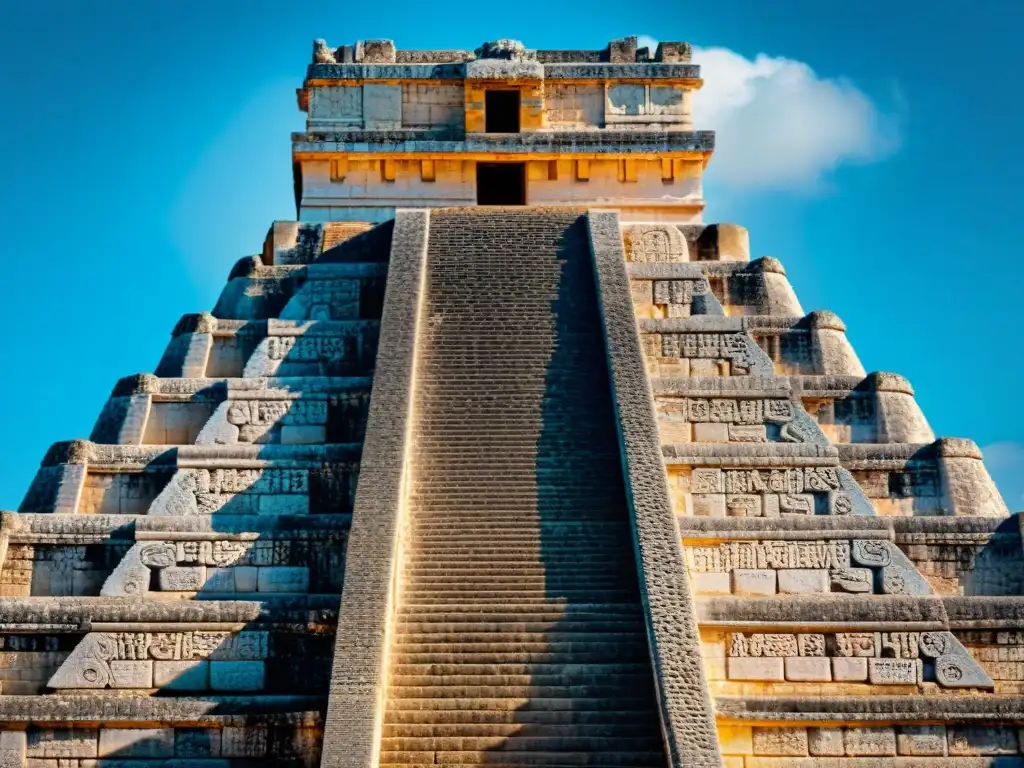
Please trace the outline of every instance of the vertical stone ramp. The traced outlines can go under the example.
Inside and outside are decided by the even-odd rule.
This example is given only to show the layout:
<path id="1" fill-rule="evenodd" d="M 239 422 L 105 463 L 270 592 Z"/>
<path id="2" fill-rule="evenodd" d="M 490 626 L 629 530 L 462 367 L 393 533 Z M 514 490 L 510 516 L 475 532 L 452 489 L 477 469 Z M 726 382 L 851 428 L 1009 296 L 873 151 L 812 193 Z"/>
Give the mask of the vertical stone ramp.
<path id="1" fill-rule="evenodd" d="M 418 338 L 407 537 L 390 656 L 390 676 L 380 755 L 380 765 L 661 766 L 666 762 L 637 575 L 586 220 L 580 213 L 539 209 L 443 209 L 432 212 L 422 319 Z"/>

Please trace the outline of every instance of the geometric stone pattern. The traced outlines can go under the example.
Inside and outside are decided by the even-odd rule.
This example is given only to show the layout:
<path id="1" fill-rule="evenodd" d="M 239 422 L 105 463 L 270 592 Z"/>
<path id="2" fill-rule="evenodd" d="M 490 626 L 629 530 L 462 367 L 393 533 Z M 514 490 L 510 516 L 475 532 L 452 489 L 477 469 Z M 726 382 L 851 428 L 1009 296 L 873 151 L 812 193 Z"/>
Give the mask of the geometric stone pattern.
<path id="1" fill-rule="evenodd" d="M 936 436 L 903 376 L 866 370 L 837 315 L 803 308 L 777 258 L 752 258 L 742 226 L 702 223 L 701 175 L 714 147 L 713 133 L 693 130 L 692 96 L 701 83 L 687 43 L 662 42 L 652 51 L 625 37 L 595 51 L 533 50 L 508 39 L 472 51 L 408 51 L 380 39 L 332 49 L 319 40 L 298 99 L 308 123 L 292 142 L 299 221 L 273 223 L 261 253 L 238 261 L 212 311 L 183 316 L 154 371 L 119 379 L 88 437 L 52 445 L 17 511 L 0 518 L 0 767 L 97 768 L 486 764 L 859 768 L 1024 767 L 1024 557 L 1020 515 L 1011 515 L 971 440 Z M 527 208 L 476 208 L 479 162 L 520 163 Z M 519 93 L 519 132 L 487 133 L 487 91 Z M 976 394 L 951 374 L 951 397 Z"/>

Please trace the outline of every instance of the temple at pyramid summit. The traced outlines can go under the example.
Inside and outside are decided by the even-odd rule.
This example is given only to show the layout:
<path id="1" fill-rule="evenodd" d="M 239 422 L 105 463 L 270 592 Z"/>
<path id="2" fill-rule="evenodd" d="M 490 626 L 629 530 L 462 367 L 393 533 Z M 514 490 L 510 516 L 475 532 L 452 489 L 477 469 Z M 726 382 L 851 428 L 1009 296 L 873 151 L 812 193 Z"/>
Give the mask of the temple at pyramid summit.
<path id="1" fill-rule="evenodd" d="M 296 221 L 273 221 L 260 252 L 237 262 L 213 310 L 182 317 L 154 371 L 118 379 L 88 438 L 52 444 L 16 512 L 3 512 L 0 534 L 0 768 L 411 768 L 417 766 L 546 768 L 1024 768 L 1024 554 L 1019 516 L 1007 509 L 972 440 L 934 435 L 908 381 L 896 373 L 866 371 L 836 314 L 804 309 L 775 257 L 752 258 L 745 228 L 703 221 L 702 177 L 716 147 L 690 107 L 702 75 L 685 42 L 642 48 L 629 36 L 598 50 L 536 50 L 502 39 L 473 50 L 404 50 L 383 39 L 332 48 L 318 40 L 298 97 L 307 131 L 292 135 Z M 948 398 L 963 397 L 961 373 L 952 370 Z"/>

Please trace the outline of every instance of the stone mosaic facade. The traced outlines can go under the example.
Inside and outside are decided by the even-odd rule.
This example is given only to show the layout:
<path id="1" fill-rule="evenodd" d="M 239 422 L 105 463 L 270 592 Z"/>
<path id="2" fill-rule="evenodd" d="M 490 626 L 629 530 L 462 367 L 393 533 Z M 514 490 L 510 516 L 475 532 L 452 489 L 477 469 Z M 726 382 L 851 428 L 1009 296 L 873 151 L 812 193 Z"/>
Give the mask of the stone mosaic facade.
<path id="1" fill-rule="evenodd" d="M 714 137 L 692 129 L 691 98 L 700 74 L 683 42 L 648 51 L 627 37 L 596 51 L 535 51 L 505 39 L 471 51 L 405 51 L 379 39 L 333 49 L 318 41 L 299 99 L 309 126 L 293 138 L 300 221 L 273 223 L 261 253 L 237 263 L 213 311 L 181 318 L 155 371 L 118 380 L 88 439 L 53 444 L 17 510 L 0 518 L 0 766 L 39 768 L 241 768 L 245 766 L 720 766 L 724 768 L 1023 768 L 1024 758 L 1024 559 L 1020 523 L 998 494 L 974 442 L 934 435 L 908 381 L 893 373 L 867 373 L 834 313 L 803 310 L 778 259 L 753 259 L 743 227 L 701 222 L 700 176 Z M 483 163 L 521 163 L 525 206 L 477 207 Z M 517 131 L 487 132 L 489 91 L 516 93 Z"/>

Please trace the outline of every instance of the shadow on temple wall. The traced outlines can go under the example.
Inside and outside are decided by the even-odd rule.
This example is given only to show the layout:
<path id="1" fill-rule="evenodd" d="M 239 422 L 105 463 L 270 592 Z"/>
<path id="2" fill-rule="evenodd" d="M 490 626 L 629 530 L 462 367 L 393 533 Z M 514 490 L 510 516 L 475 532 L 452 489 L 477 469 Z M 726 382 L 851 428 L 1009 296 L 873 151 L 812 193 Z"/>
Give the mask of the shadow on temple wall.
<path id="1" fill-rule="evenodd" d="M 965 542 L 966 551 L 960 565 L 968 569 L 960 578 L 964 596 L 1018 596 L 1024 594 L 1024 553 L 1018 516 L 1014 515 L 1002 521 L 983 546 L 977 548 Z"/>
<path id="2" fill-rule="evenodd" d="M 552 286 L 552 323 L 542 399 L 538 402 L 540 427 L 534 462 L 540 561 L 544 571 L 545 599 L 551 612 L 561 612 L 561 618 L 546 622 L 544 648 L 531 657 L 527 701 L 514 712 L 515 736 L 539 741 L 505 743 L 494 751 L 528 748 L 539 751 L 586 753 L 609 764 L 637 764 L 638 753 L 650 753 L 652 765 L 663 764 L 664 757 L 627 508 L 620 451 L 593 266 L 585 220 L 582 216 L 565 233 L 558 245 L 558 274 Z"/>

